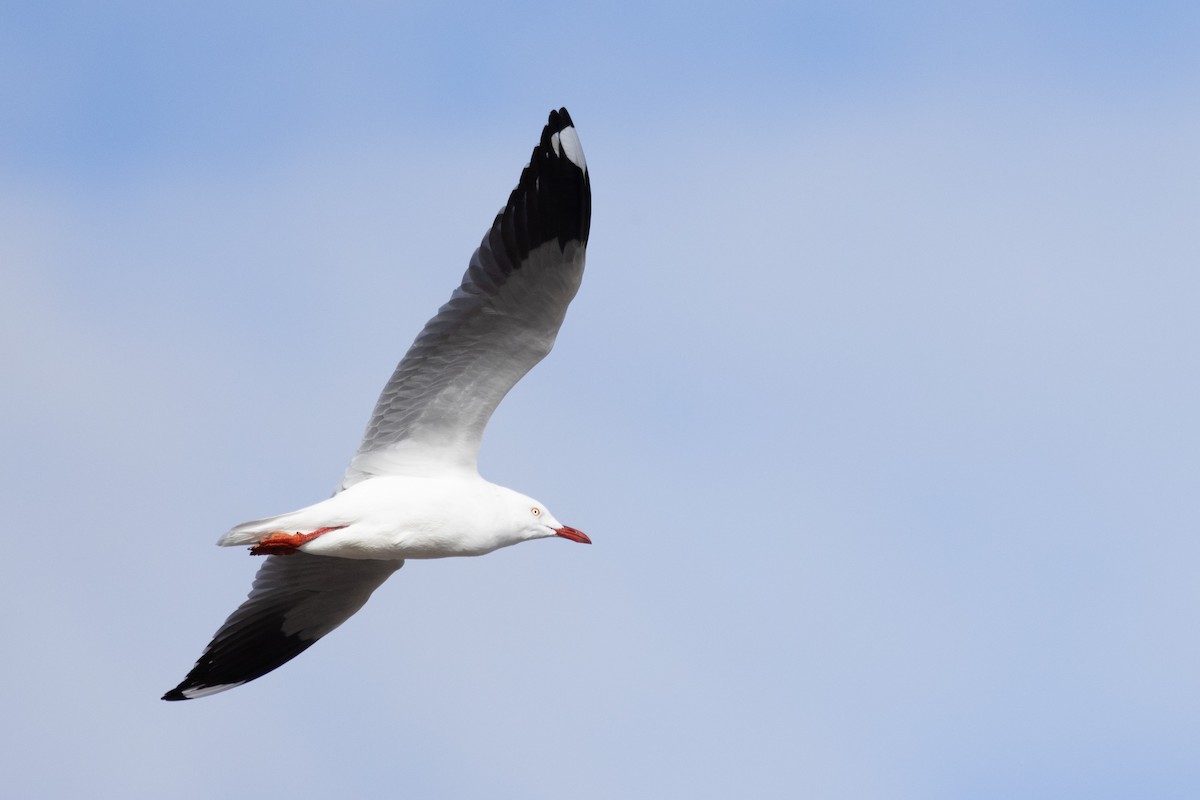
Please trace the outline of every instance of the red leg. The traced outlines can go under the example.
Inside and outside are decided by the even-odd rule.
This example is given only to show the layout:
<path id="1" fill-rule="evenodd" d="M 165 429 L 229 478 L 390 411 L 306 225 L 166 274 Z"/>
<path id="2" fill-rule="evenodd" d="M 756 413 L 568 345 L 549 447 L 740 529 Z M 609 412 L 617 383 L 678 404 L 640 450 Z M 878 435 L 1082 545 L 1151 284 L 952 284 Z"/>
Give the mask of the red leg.
<path id="1" fill-rule="evenodd" d="M 289 555 L 297 551 L 300 546 L 328 532 L 346 527 L 346 526 L 320 528 L 310 533 L 294 533 L 272 532 L 250 549 L 250 555 Z"/>

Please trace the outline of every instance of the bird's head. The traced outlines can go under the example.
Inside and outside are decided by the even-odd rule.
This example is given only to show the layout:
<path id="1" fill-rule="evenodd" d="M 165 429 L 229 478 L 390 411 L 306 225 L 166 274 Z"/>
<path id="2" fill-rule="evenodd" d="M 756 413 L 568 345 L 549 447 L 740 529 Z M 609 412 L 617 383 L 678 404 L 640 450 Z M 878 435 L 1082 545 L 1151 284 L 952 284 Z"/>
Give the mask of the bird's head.
<path id="1" fill-rule="evenodd" d="M 590 538 L 579 530 L 562 524 L 550 513 L 542 503 L 522 495 L 516 495 L 512 505 L 514 521 L 521 530 L 527 540 L 553 537 L 557 536 L 578 543 L 591 544 Z"/>

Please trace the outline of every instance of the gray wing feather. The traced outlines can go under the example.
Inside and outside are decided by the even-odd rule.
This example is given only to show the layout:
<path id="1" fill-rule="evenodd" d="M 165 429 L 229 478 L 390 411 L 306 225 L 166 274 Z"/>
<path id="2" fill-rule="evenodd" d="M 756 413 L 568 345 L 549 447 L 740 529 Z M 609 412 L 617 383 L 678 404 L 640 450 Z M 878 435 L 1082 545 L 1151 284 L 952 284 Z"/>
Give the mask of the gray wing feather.
<path id="1" fill-rule="evenodd" d="M 582 280 L 590 219 L 590 178 L 569 116 L 564 109 L 553 113 L 516 188 L 471 259 L 460 286 L 422 330 L 381 393 L 362 442 L 342 482 L 343 489 L 372 474 L 429 473 L 444 469 L 474 469 L 483 431 L 493 411 L 512 386 L 550 351 L 566 312 Z"/>

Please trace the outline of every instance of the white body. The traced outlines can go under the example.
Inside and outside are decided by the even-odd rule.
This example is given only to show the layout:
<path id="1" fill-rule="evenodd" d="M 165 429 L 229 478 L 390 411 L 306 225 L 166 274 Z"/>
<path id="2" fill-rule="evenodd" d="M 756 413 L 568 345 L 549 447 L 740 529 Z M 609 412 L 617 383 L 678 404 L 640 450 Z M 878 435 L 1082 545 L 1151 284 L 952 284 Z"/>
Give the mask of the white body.
<path id="1" fill-rule="evenodd" d="M 555 529 L 563 527 L 539 503 L 515 491 L 491 483 L 476 475 L 467 474 L 435 477 L 381 476 L 363 480 L 326 500 L 297 511 L 236 526 L 217 543 L 229 546 L 256 544 L 271 532 L 305 532 L 326 528 L 338 528 L 300 546 L 301 552 L 354 559 L 399 560 L 481 555 L 530 539 L 556 536 Z"/>

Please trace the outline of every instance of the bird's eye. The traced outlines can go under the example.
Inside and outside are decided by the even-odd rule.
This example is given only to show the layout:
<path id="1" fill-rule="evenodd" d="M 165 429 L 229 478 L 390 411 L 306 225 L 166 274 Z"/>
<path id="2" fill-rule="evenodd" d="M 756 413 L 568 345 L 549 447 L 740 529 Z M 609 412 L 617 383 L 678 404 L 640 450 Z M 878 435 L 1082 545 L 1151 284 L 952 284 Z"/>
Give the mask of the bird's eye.
<path id="1" fill-rule="evenodd" d="M 536 507 L 531 507 L 531 513 L 536 517 L 540 516 L 542 512 L 540 508 Z"/>

